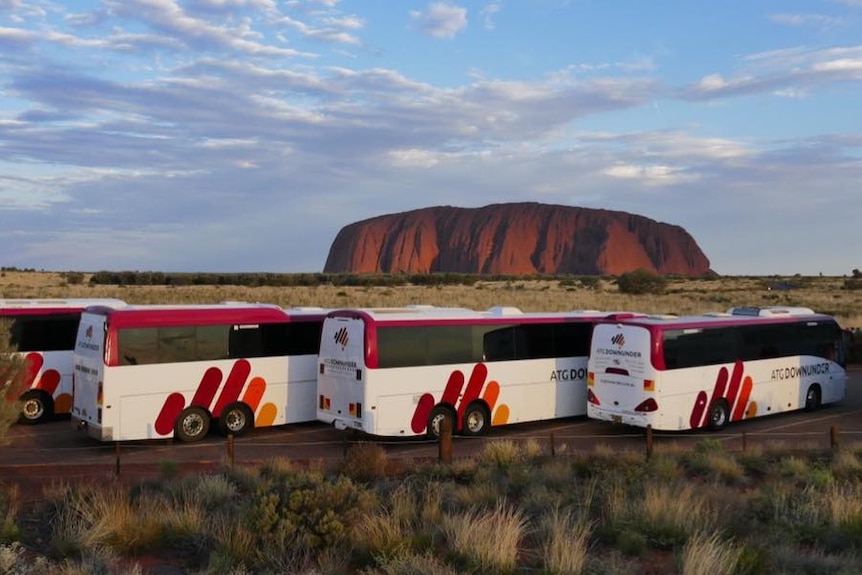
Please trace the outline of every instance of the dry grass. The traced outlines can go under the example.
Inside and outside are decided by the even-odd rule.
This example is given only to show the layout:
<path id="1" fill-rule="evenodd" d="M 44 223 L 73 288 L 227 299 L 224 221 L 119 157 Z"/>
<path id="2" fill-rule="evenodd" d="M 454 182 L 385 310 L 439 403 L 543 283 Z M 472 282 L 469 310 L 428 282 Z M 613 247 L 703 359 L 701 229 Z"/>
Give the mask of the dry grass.
<path id="1" fill-rule="evenodd" d="M 475 510 L 444 516 L 442 527 L 452 549 L 469 564 L 477 567 L 484 572 L 512 572 L 516 566 L 519 549 L 528 527 L 528 520 L 520 510 L 507 505 L 504 501 L 500 501 L 493 510 Z"/>
<path id="2" fill-rule="evenodd" d="M 481 281 L 472 286 L 448 286 L 350 287 L 326 285 L 314 287 L 180 286 L 123 286 L 89 285 L 87 273 L 83 284 L 68 284 L 60 272 L 0 271 L 0 297 L 114 297 L 133 303 L 183 303 L 234 300 L 272 303 L 285 306 L 356 307 L 395 306 L 410 304 L 452 305 L 480 309 L 501 305 L 515 306 L 525 311 L 560 311 L 578 309 L 618 310 L 682 314 L 721 310 L 738 305 L 800 305 L 833 314 L 844 327 L 862 327 L 862 290 L 844 290 L 844 277 L 777 278 L 773 277 L 728 277 L 716 279 L 669 278 L 665 295 L 633 295 L 621 294 L 612 278 L 602 278 L 595 289 L 581 286 L 576 282 L 555 280 Z M 767 285 L 780 279 L 793 281 L 798 287 L 784 291 L 769 290 Z"/>
<path id="3" fill-rule="evenodd" d="M 713 533 L 698 532 L 688 539 L 683 549 L 681 564 L 681 575 L 730 575 L 735 573 L 740 554 L 739 550 L 731 543 L 723 541 L 719 534 Z"/>
<path id="4" fill-rule="evenodd" d="M 582 515 L 577 515 L 573 512 L 554 509 L 542 517 L 540 522 L 541 546 L 543 563 L 547 572 L 551 574 L 559 574 L 576 575 L 583 571 L 587 562 L 590 538 L 593 528 L 591 522 Z"/>

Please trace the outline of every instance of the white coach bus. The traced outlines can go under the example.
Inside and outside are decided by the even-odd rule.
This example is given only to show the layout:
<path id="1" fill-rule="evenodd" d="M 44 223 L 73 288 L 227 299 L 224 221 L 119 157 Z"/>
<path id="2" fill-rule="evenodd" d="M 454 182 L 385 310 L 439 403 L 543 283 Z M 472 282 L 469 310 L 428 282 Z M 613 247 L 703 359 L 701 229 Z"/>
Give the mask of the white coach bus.
<path id="1" fill-rule="evenodd" d="M 209 305 L 142 305 L 113 309 L 101 306 L 88 308 L 82 315 L 74 353 L 74 394 L 71 423 L 92 437 L 104 441 L 134 440 L 174 437 L 187 443 L 204 439 L 214 422 L 222 433 L 238 436 L 252 428 L 315 420 L 316 368 L 321 326 L 326 309 L 282 308 L 272 305 L 235 302 Z"/>
<path id="2" fill-rule="evenodd" d="M 47 421 L 58 415 L 69 415 L 72 401 L 72 373 L 74 344 L 80 316 L 84 308 L 90 305 L 100 305 L 118 307 L 126 305 L 123 301 L 111 298 L 17 299 L 0 299 L 0 320 L 8 338 L 8 348 L 22 355 L 26 365 L 24 388 L 19 397 L 21 404 L 20 422 L 31 424 Z"/>
<path id="3" fill-rule="evenodd" d="M 690 316 L 654 316 L 608 320 L 597 325 L 593 333 L 589 362 L 588 417 L 658 430 L 721 429 L 729 422 L 799 409 L 815 410 L 823 404 L 841 401 L 845 395 L 845 356 L 843 332 L 835 319 L 807 308 L 771 306 L 732 308 L 727 312 Z"/>
<path id="4" fill-rule="evenodd" d="M 448 420 L 453 432 L 476 436 L 487 432 L 490 426 L 586 415 L 586 371 L 590 337 L 594 322 L 607 314 L 597 311 L 528 313 L 512 308 L 497 307 L 486 311 L 410 305 L 404 308 L 348 309 L 333 311 L 324 320 L 319 361 L 317 418 L 324 422 L 378 436 L 439 436 L 441 421 Z"/>

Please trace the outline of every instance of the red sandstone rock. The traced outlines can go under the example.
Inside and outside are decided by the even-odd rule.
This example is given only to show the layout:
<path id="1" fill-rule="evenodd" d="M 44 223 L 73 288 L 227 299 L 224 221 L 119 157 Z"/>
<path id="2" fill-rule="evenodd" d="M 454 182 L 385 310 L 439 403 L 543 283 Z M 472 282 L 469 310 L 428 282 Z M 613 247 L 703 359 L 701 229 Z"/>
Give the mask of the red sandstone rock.
<path id="1" fill-rule="evenodd" d="M 679 226 L 658 222 L 645 217 L 623 212 L 534 203 L 511 203 L 472 208 L 442 206 L 380 216 L 348 225 L 340 230 L 331 246 L 324 270 L 330 273 L 348 272 L 357 273 L 413 273 L 446 272 L 493 274 L 570 274 L 583 275 L 606 274 L 617 275 L 640 268 L 663 274 L 700 275 L 709 272 L 709 261 L 690 234 Z"/>

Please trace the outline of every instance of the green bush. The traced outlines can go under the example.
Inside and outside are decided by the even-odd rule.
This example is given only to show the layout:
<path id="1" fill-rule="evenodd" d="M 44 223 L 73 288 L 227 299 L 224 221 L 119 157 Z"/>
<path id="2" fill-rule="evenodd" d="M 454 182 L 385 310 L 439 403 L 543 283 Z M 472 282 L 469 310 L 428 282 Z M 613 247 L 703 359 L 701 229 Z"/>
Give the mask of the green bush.
<path id="1" fill-rule="evenodd" d="M 667 285 L 667 280 L 663 277 L 655 273 L 640 267 L 639 269 L 623 274 L 617 279 L 618 289 L 622 293 L 638 295 L 645 294 L 661 294 L 665 293 Z"/>

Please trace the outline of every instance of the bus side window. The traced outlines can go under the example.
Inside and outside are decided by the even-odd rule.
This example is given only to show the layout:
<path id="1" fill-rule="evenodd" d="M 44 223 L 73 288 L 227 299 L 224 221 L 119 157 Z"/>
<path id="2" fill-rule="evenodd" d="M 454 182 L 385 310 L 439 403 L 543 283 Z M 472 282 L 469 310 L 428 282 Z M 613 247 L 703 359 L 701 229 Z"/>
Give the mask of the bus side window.
<path id="1" fill-rule="evenodd" d="M 243 326 L 233 326 L 229 332 L 228 345 L 228 354 L 231 359 L 255 357 L 260 357 L 262 353 L 262 340 L 260 326 L 247 327 Z"/>
<path id="2" fill-rule="evenodd" d="M 514 327 L 508 326 L 503 328 L 494 330 L 484 334 L 483 341 L 484 357 L 486 361 L 505 361 L 515 359 Z"/>
<path id="3" fill-rule="evenodd" d="M 761 349 L 760 356 L 761 359 L 768 359 L 775 358 L 779 357 L 778 349 L 774 346 L 765 346 Z"/>

